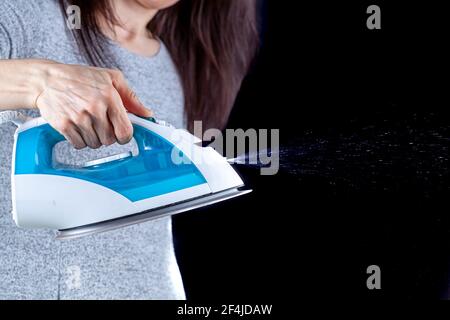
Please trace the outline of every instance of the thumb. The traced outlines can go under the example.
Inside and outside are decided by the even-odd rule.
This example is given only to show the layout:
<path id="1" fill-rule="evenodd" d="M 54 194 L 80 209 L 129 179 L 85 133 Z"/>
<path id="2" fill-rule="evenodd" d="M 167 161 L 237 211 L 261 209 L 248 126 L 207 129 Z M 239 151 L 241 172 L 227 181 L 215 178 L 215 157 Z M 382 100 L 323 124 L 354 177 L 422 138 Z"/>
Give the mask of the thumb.
<path id="1" fill-rule="evenodd" d="M 127 111 L 141 117 L 149 117 L 153 116 L 153 112 L 149 109 L 145 107 L 141 101 L 138 98 L 133 90 L 131 90 L 121 72 L 113 72 L 113 84 L 120 96 L 125 107 Z"/>

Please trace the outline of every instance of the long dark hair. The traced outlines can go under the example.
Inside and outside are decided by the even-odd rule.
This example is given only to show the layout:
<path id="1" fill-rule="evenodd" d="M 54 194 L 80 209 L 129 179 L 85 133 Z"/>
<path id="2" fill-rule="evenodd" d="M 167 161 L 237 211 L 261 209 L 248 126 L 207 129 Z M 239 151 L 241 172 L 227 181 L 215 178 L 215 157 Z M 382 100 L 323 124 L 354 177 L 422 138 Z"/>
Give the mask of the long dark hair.
<path id="1" fill-rule="evenodd" d="M 153 35 L 159 37 L 168 48 L 180 75 L 184 91 L 185 101 L 185 110 L 188 121 L 188 126 L 192 131 L 193 121 L 202 119 L 204 128 L 223 128 L 226 124 L 235 99 L 243 79 L 247 73 L 257 49 L 258 39 L 256 23 L 256 0 L 182 0 L 176 4 L 157 13 L 148 26 Z M 101 44 L 98 40 L 102 35 L 100 30 L 98 16 L 102 15 L 111 26 L 117 23 L 112 6 L 111 0 L 59 0 L 63 11 L 69 5 L 77 5 L 81 8 L 82 29 L 72 31 L 82 53 L 90 63 L 96 66 L 106 67 L 111 66 L 111 61 L 106 61 L 102 54 Z"/>

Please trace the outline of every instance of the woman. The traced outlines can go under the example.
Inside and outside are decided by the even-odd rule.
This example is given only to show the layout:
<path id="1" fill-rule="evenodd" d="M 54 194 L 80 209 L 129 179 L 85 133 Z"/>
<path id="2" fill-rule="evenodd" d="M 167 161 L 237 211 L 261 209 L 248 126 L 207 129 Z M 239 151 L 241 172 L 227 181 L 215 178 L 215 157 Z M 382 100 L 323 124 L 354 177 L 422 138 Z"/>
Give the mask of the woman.
<path id="1" fill-rule="evenodd" d="M 221 128 L 225 125 L 238 90 L 256 49 L 255 13 L 254 0 L 88 0 L 69 1 L 45 0 L 1 0 L 0 5 L 0 111 L 22 109 L 30 116 L 41 115 L 77 149 L 111 146 L 112 150 L 129 147 L 116 145 L 128 143 L 132 136 L 132 127 L 126 115 L 127 111 L 142 116 L 154 115 L 177 126 L 192 129 L 193 120 L 203 120 L 204 126 Z M 7 299 L 183 299 L 185 295 L 173 248 L 170 219 L 159 220 L 72 241 L 56 242 L 52 231 L 18 229 L 11 219 L 10 167 L 14 126 L 7 125 L 0 128 L 0 197 L 0 298 Z M 71 148 L 61 148 L 58 155 L 62 160 L 84 159 L 83 151 L 74 152 Z M 76 28 L 79 17 L 81 24 Z M 103 147 L 98 152 L 106 152 Z"/>

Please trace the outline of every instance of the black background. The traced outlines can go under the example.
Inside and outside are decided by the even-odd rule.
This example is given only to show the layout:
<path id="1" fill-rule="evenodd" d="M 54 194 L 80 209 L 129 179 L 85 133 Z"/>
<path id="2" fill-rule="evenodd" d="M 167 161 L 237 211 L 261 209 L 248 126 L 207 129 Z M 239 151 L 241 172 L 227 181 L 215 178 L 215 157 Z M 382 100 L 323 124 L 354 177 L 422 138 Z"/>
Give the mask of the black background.
<path id="1" fill-rule="evenodd" d="M 449 172 L 450 122 L 447 115 L 449 74 L 448 18 L 442 1 L 326 1 L 305 2 L 267 0 L 261 5 L 264 18 L 261 52 L 254 68 L 244 83 L 229 124 L 230 128 L 280 128 L 282 141 L 281 168 L 277 176 L 259 176 L 259 168 L 240 166 L 236 168 L 254 191 L 251 195 L 175 217 L 174 226 L 177 253 L 189 300 L 220 300 L 269 301 L 301 297 L 336 298 L 448 298 L 450 249 Z M 382 290 L 369 291 L 366 286 L 366 268 L 373 264 L 379 265 L 382 273 Z M 371 3 L 381 6 L 382 30 L 366 29 L 366 9 Z"/>

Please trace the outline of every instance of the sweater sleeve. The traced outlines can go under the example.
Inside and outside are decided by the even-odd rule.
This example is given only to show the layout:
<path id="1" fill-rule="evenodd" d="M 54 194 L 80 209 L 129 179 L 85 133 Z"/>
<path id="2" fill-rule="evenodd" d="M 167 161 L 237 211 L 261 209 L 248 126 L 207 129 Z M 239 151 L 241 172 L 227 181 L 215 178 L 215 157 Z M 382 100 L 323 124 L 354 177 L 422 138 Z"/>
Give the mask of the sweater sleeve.
<path id="1" fill-rule="evenodd" d="M 0 59 L 6 59 L 25 58 L 31 54 L 32 46 L 39 34 L 39 20 L 42 16 L 39 7 L 35 1 L 27 0 L 0 0 Z"/>

